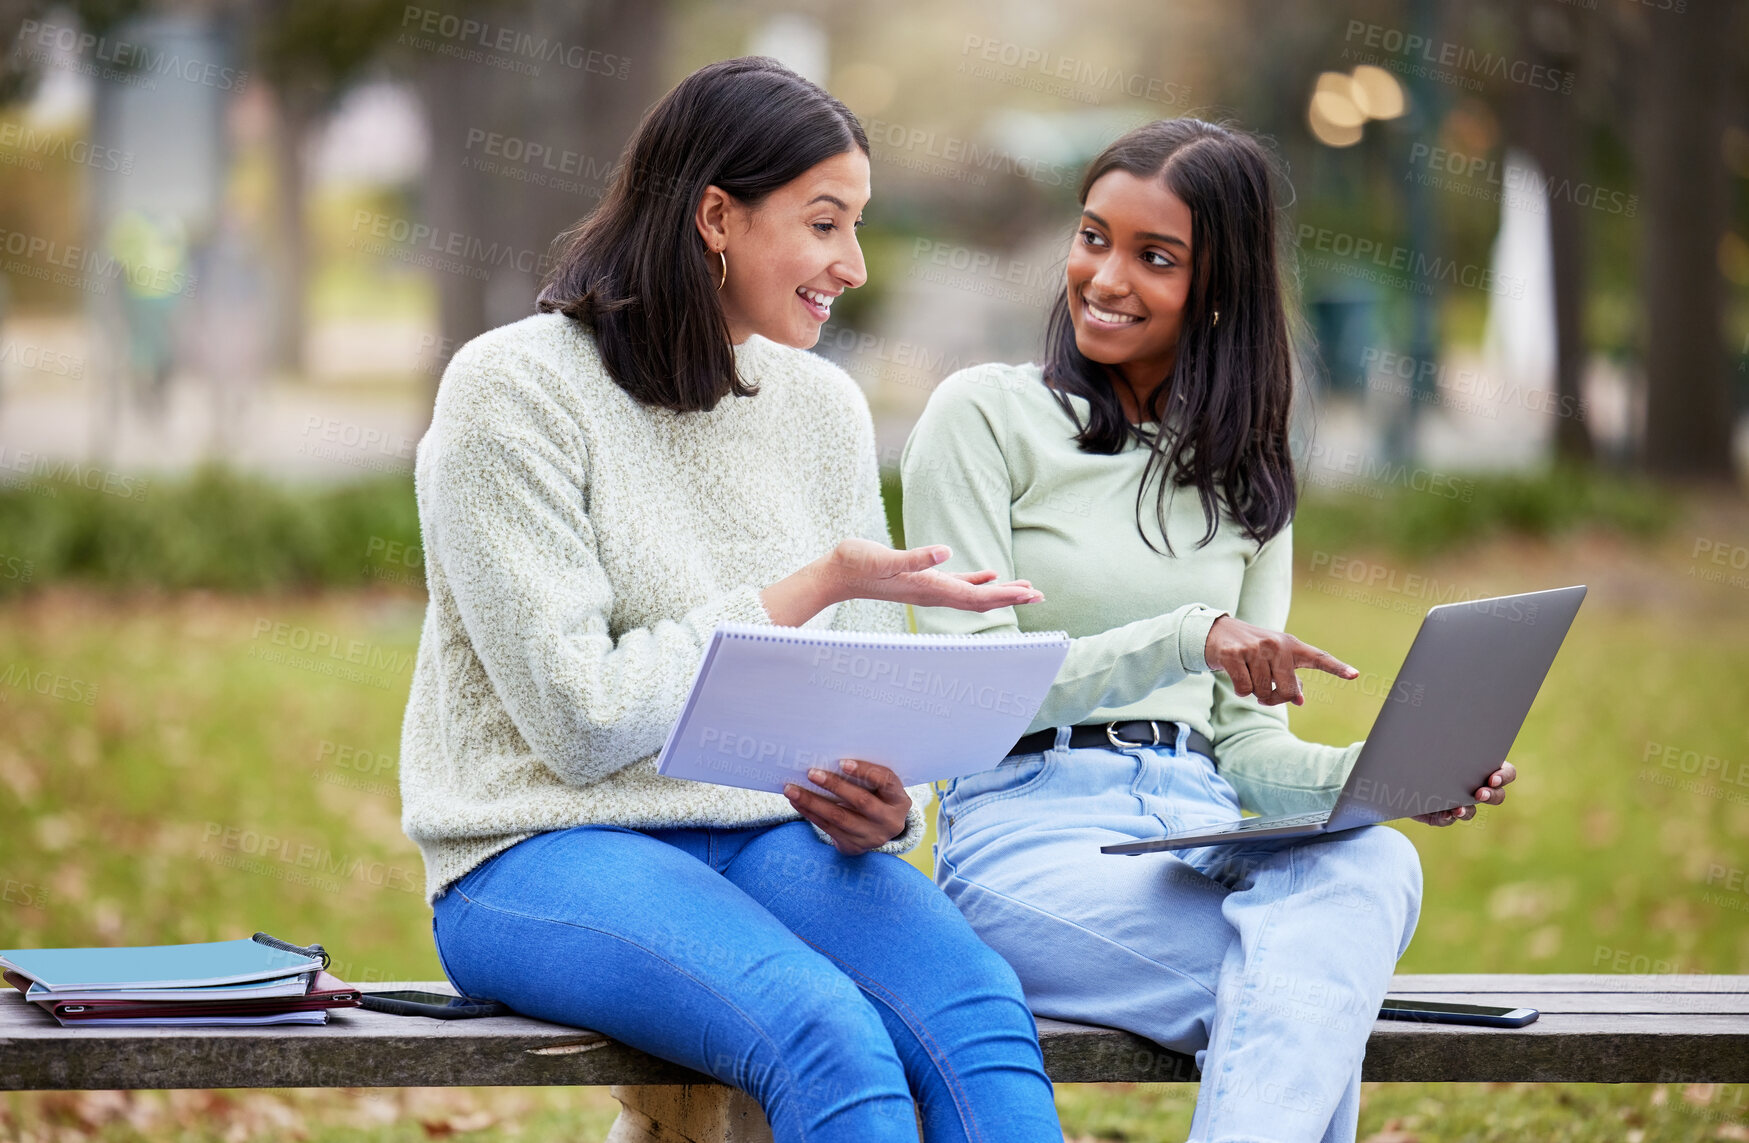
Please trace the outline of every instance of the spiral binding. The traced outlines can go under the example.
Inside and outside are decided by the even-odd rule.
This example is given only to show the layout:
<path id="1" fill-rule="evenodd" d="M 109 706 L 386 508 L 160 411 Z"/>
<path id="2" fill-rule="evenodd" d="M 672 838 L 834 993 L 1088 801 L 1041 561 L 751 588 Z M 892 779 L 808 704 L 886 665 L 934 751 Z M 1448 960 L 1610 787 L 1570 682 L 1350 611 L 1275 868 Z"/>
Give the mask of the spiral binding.
<path id="1" fill-rule="evenodd" d="M 255 932 L 251 939 L 258 943 L 282 951 L 295 953 L 320 960 L 322 969 L 326 969 L 330 963 L 330 956 L 322 945 L 299 946 L 272 936 L 264 932 Z"/>
<path id="2" fill-rule="evenodd" d="M 1018 635 L 1002 633 L 898 633 L 888 636 L 856 638 L 859 633 L 809 629 L 805 628 L 721 624 L 715 629 L 723 637 L 750 641 L 895 651 L 922 646 L 958 649 L 976 649 L 998 644 L 1021 647 L 1045 646 L 1070 639 L 1066 631 L 1025 632 Z"/>

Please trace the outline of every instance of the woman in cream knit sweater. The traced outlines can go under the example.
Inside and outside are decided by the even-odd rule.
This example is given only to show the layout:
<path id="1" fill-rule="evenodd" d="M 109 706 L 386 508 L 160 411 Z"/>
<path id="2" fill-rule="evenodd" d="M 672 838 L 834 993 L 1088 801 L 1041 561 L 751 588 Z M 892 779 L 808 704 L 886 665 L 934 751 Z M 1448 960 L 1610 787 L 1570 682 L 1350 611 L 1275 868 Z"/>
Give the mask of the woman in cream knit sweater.
<path id="1" fill-rule="evenodd" d="M 925 876 L 894 855 L 918 843 L 928 787 L 905 790 L 887 768 L 864 762 L 809 776 L 832 797 L 794 788 L 785 796 L 665 778 L 653 766 L 715 624 L 728 621 L 876 631 L 904 631 L 903 603 L 982 610 L 1038 601 L 1029 584 L 934 570 L 948 549 L 889 549 L 870 418 L 858 387 L 838 369 L 808 352 L 837 295 L 866 277 L 853 229 L 868 195 L 867 139 L 852 115 L 832 97 L 767 59 L 716 63 L 688 77 L 646 116 L 600 209 L 574 233 L 534 316 L 468 342 L 447 366 L 415 475 L 431 593 L 402 740 L 403 827 L 423 852 L 439 956 L 456 988 L 544 1019 L 585 1026 L 748 1091 L 761 1102 L 777 1140 L 915 1141 L 918 1111 L 928 1140 L 1061 1141 L 1049 1083 L 1017 978 Z"/>

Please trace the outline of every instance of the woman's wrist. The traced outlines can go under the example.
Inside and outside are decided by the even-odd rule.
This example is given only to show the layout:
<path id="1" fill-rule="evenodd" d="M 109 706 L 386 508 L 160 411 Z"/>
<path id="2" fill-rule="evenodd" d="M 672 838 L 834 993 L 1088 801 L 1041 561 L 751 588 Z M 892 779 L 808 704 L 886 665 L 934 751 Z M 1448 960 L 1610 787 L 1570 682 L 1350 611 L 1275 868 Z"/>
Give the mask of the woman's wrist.
<path id="1" fill-rule="evenodd" d="M 840 578 L 833 564 L 833 553 L 829 553 L 767 587 L 760 594 L 761 603 L 776 625 L 798 627 L 826 608 L 844 600 Z"/>

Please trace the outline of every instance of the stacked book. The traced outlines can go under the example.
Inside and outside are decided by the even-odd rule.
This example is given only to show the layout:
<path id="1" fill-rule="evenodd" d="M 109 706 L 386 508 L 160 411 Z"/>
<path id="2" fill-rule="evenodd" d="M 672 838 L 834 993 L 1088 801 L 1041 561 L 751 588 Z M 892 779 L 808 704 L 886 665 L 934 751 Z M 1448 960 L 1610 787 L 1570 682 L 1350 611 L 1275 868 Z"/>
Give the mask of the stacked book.
<path id="1" fill-rule="evenodd" d="M 0 953 L 0 969 L 6 981 L 66 1026 L 326 1024 L 329 1009 L 359 1005 L 359 993 L 325 971 L 329 958 L 320 945 L 296 946 L 259 932 L 253 938 L 209 943 L 143 947 L 8 950 Z"/>

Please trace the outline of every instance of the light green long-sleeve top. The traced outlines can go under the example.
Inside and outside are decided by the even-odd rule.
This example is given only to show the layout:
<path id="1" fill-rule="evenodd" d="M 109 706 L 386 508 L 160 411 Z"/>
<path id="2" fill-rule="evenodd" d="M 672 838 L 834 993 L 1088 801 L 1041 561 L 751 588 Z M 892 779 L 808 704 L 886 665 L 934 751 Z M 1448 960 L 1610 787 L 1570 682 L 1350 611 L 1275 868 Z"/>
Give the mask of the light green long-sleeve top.
<path id="1" fill-rule="evenodd" d="M 1363 744 L 1343 748 L 1302 741 L 1289 731 L 1285 710 L 1236 696 L 1227 674 L 1209 671 L 1204 655 L 1209 629 L 1222 613 L 1278 631 L 1286 628 L 1292 585 L 1291 525 L 1259 548 L 1223 513 L 1214 539 L 1197 548 L 1206 527 L 1195 488 L 1173 488 L 1166 515 L 1174 554 L 1168 556 L 1155 520 L 1156 482 L 1144 495 L 1141 519 L 1158 551 L 1149 551 L 1137 529 L 1136 494 L 1149 451 L 1135 440 L 1115 456 L 1082 452 L 1074 441 L 1075 426 L 1045 385 L 1039 365 L 989 364 L 958 371 L 937 387 L 904 449 L 901 464 L 907 545 L 948 544 L 954 551 L 945 571 L 995 570 L 1002 579 L 1026 578 L 1045 595 L 1045 602 L 979 613 L 940 608 L 915 608 L 919 631 L 961 633 L 1066 630 L 1072 638 L 1070 654 L 1029 729 L 1136 718 L 1183 721 L 1212 740 L 1221 774 L 1234 784 L 1244 807 L 1264 814 L 1327 808 Z M 1086 400 L 1069 398 L 1085 422 Z"/>

